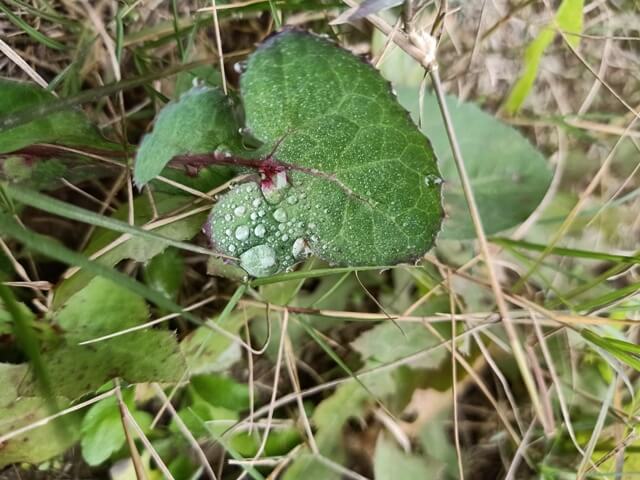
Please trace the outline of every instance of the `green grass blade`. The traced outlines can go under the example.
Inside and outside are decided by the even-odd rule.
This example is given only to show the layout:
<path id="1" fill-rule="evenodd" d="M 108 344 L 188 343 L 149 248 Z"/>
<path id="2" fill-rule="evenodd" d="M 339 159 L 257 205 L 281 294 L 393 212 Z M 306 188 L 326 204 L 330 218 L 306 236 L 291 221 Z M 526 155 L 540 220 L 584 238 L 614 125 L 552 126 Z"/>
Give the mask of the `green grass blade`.
<path id="1" fill-rule="evenodd" d="M 34 376 L 41 390 L 43 397 L 47 399 L 51 402 L 54 400 L 53 392 L 50 381 L 40 354 L 39 342 L 32 326 L 31 318 L 24 314 L 9 287 L 0 282 L 0 300 L 11 317 L 13 321 L 12 325 L 14 334 L 18 344 L 26 355 L 30 362 L 33 370 Z"/>
<path id="2" fill-rule="evenodd" d="M 66 264 L 82 268 L 94 274 L 112 281 L 142 297 L 161 308 L 180 315 L 189 321 L 197 325 L 203 325 L 203 321 L 191 313 L 184 311 L 182 307 L 168 298 L 162 293 L 150 288 L 131 277 L 97 262 L 90 260 L 83 255 L 69 249 L 48 237 L 23 228 L 9 215 L 0 213 L 0 231 L 20 242 L 30 250 Z"/>
<path id="3" fill-rule="evenodd" d="M 365 267 L 350 267 L 328 268 L 318 269 L 306 271 L 300 271 L 278 274 L 268 277 L 258 278 L 250 282 L 250 287 L 255 287 L 293 280 L 322 277 L 342 273 L 348 273 L 360 271 L 383 270 L 392 268 L 388 266 L 369 266 Z"/>
<path id="4" fill-rule="evenodd" d="M 66 109 L 104 97 L 125 90 L 146 84 L 150 82 L 201 66 L 211 64 L 212 58 L 204 58 L 199 60 L 185 64 L 173 66 L 158 72 L 154 72 L 133 78 L 112 83 L 105 86 L 83 91 L 75 95 L 58 99 L 4 115 L 0 117 L 0 132 L 2 132 L 58 111 Z"/>
<path id="5" fill-rule="evenodd" d="M 6 184 L 1 185 L 8 196 L 16 201 L 55 215 L 126 234 L 155 241 L 161 241 L 182 250 L 208 255 L 215 254 L 211 251 L 185 242 L 174 240 L 119 220 L 97 214 L 93 212 L 55 199 L 21 187 Z"/>
<path id="6" fill-rule="evenodd" d="M 563 256 L 615 262 L 620 263 L 640 263 L 640 255 L 635 255 L 631 256 L 610 254 L 602 252 L 598 252 L 560 247 L 553 247 L 549 250 L 549 254 Z M 490 238 L 491 242 L 504 247 L 510 247 L 521 248 L 534 251 L 544 251 L 548 248 L 546 245 L 514 240 L 502 237 Z"/>
<path id="7" fill-rule="evenodd" d="M 586 340 L 603 349 L 624 363 L 639 371 L 640 371 L 640 360 L 637 356 L 640 352 L 640 347 L 631 343 L 607 337 L 603 337 L 588 329 L 583 329 L 581 332 L 582 337 Z"/>
<path id="8" fill-rule="evenodd" d="M 589 311 L 607 306 L 608 305 L 617 302 L 640 291 L 640 281 L 626 286 L 622 288 L 606 294 L 589 301 L 583 303 L 576 306 L 574 310 L 581 311 Z"/>
<path id="9" fill-rule="evenodd" d="M 528 46 L 525 52 L 524 59 L 525 68 L 523 73 L 512 89 L 505 104 L 506 111 L 511 114 L 517 113 L 532 89 L 537 76 L 541 60 L 547 48 L 553 41 L 556 35 L 556 27 L 564 31 L 574 33 L 581 33 L 582 29 L 583 5 L 585 0 L 563 0 L 552 23 L 541 31 L 538 35 Z M 573 35 L 570 38 L 572 45 L 576 45 L 581 37 Z"/>
<path id="10" fill-rule="evenodd" d="M 64 50 L 66 49 L 65 45 L 46 36 L 31 26 L 21 18 L 15 15 L 5 6 L 0 3 L 0 11 L 3 12 L 10 21 L 19 28 L 25 31 L 25 33 L 38 42 L 50 48 L 57 50 Z"/>

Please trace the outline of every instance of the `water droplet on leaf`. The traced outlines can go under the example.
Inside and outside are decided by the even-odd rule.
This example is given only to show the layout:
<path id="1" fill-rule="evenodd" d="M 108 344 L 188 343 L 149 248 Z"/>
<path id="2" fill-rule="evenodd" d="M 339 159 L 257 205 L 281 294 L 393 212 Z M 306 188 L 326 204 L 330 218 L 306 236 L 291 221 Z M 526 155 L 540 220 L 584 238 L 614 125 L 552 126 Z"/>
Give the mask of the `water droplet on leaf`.
<path id="1" fill-rule="evenodd" d="M 249 229 L 247 226 L 241 225 L 236 228 L 235 233 L 235 238 L 238 240 L 246 240 L 249 236 Z"/>
<path id="2" fill-rule="evenodd" d="M 255 227 L 254 232 L 255 235 L 260 238 L 264 237 L 266 230 L 265 226 L 261 224 L 260 224 Z"/>
<path id="3" fill-rule="evenodd" d="M 240 256 L 240 266 L 251 275 L 257 277 L 262 277 L 270 275 L 276 272 L 278 268 L 275 251 L 271 246 L 261 244 L 249 249 Z"/>
<path id="4" fill-rule="evenodd" d="M 433 174 L 430 174 L 424 177 L 424 181 L 427 187 L 436 186 L 441 184 L 443 180 L 439 177 L 438 176 Z"/>
<path id="5" fill-rule="evenodd" d="M 274 211 L 273 216 L 276 221 L 281 222 L 285 222 L 287 219 L 287 214 L 284 209 L 280 208 L 279 208 Z"/>

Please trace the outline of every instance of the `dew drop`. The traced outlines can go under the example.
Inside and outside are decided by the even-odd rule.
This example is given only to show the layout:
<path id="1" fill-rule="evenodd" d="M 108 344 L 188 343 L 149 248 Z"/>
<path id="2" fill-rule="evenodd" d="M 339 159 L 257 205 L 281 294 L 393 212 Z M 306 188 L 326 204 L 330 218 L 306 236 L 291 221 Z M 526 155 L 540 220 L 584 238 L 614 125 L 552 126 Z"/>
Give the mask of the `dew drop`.
<path id="1" fill-rule="evenodd" d="M 245 207 L 241 205 L 241 206 L 236 207 L 234 210 L 234 214 L 237 216 L 242 216 L 245 212 L 246 211 Z"/>
<path id="2" fill-rule="evenodd" d="M 226 214 L 224 218 L 226 221 L 230 221 L 232 220 L 232 216 L 230 214 Z"/>
<path id="3" fill-rule="evenodd" d="M 430 174 L 424 177 L 424 181 L 427 187 L 435 186 L 439 185 L 443 182 L 442 178 L 438 177 L 439 176 L 432 174 Z"/>
<path id="4" fill-rule="evenodd" d="M 296 203 L 297 203 L 298 200 L 296 196 L 294 195 L 289 195 L 287 198 L 287 203 L 291 204 L 292 205 Z"/>
<path id="5" fill-rule="evenodd" d="M 263 238 L 266 232 L 266 229 L 264 225 L 260 224 L 255 227 L 254 232 L 255 235 L 260 238 Z"/>
<path id="6" fill-rule="evenodd" d="M 279 208 L 274 211 L 273 216 L 276 221 L 281 222 L 285 222 L 287 219 L 287 215 L 284 209 L 280 208 Z"/>
<path id="7" fill-rule="evenodd" d="M 255 221 L 258 217 L 257 213 L 256 212 L 252 212 L 250 216 L 251 220 Z"/>
<path id="8" fill-rule="evenodd" d="M 249 229 L 246 225 L 241 225 L 236 228 L 235 233 L 234 235 L 237 240 L 246 240 L 249 236 Z"/>
<path id="9" fill-rule="evenodd" d="M 227 236 L 231 236 L 231 232 L 232 233 L 230 229 L 226 229 L 225 232 L 225 233 Z"/>
<path id="10" fill-rule="evenodd" d="M 274 249 L 267 245 L 261 244 L 249 249 L 240 256 L 240 266 L 251 275 L 257 277 L 263 277 L 275 273 L 278 267 L 276 260 L 276 253 Z"/>
<path id="11" fill-rule="evenodd" d="M 292 254 L 295 260 L 301 257 L 305 251 L 306 247 L 306 243 L 304 239 L 302 238 L 297 238 L 294 242 L 292 248 Z"/>
<path id="12" fill-rule="evenodd" d="M 230 244 L 228 247 L 228 250 L 233 253 L 234 251 L 235 253 L 236 248 L 234 244 Z"/>
<path id="13" fill-rule="evenodd" d="M 245 61 L 240 61 L 242 62 L 237 62 L 233 64 L 233 69 L 236 73 L 241 74 L 245 72 L 247 68 L 247 62 Z"/>
<path id="14" fill-rule="evenodd" d="M 288 241 L 289 238 L 286 234 L 282 236 L 281 239 L 284 242 Z"/>
<path id="15" fill-rule="evenodd" d="M 257 208 L 258 207 L 261 205 L 261 200 L 257 198 L 253 200 L 252 205 Z"/>

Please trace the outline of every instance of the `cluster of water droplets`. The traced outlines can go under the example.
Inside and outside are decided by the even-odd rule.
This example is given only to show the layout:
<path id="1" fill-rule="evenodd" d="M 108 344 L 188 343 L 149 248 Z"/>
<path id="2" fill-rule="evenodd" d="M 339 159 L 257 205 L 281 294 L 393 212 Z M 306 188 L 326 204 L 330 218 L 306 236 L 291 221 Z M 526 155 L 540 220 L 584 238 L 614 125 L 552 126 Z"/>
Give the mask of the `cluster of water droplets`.
<path id="1" fill-rule="evenodd" d="M 275 201 L 272 197 L 265 197 L 257 183 L 247 183 L 235 187 L 232 191 L 222 197 L 212 210 L 208 221 L 212 244 L 222 253 L 239 258 L 240 266 L 251 275 L 257 277 L 267 276 L 290 268 L 310 254 L 310 243 L 318 240 L 316 233 L 316 224 L 308 219 L 309 210 L 306 205 L 306 194 L 304 190 L 290 188 Z"/>

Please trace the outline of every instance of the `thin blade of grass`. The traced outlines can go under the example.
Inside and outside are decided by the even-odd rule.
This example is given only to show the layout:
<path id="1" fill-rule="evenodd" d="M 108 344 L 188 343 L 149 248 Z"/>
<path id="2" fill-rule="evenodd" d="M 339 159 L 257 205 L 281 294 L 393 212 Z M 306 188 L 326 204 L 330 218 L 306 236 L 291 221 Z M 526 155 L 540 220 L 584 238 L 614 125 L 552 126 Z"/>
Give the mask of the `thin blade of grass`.
<path id="1" fill-rule="evenodd" d="M 8 8 L 0 3 L 0 11 L 3 12 L 10 21 L 19 28 L 25 31 L 25 33 L 38 42 L 50 48 L 61 51 L 66 49 L 65 45 L 46 36 L 30 25 L 21 18 L 17 16 Z"/>
<path id="2" fill-rule="evenodd" d="M 589 259 L 622 263 L 640 263 L 640 255 L 631 255 L 633 256 L 611 254 L 603 252 L 599 252 L 561 247 L 552 247 L 548 253 L 555 255 Z M 506 247 L 515 247 L 535 251 L 545 251 L 546 245 L 514 240 L 500 237 L 490 239 L 491 243 Z"/>
<path id="3" fill-rule="evenodd" d="M 58 200 L 31 190 L 8 184 L 0 185 L 9 197 L 19 202 L 49 213 L 73 220 L 137 237 L 143 238 L 153 241 L 160 241 L 179 249 L 210 256 L 217 254 L 210 250 L 185 242 L 173 240 L 123 221 L 97 214 L 91 211 Z"/>
<path id="4" fill-rule="evenodd" d="M 342 273 L 348 273 L 360 271 L 383 270 L 393 268 L 388 266 L 368 266 L 364 267 L 350 267 L 328 268 L 317 269 L 306 271 L 298 271 L 279 274 L 268 277 L 258 278 L 253 280 L 249 283 L 251 287 L 255 287 L 277 283 L 293 280 L 322 277 Z"/>

